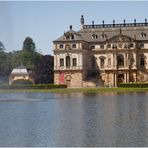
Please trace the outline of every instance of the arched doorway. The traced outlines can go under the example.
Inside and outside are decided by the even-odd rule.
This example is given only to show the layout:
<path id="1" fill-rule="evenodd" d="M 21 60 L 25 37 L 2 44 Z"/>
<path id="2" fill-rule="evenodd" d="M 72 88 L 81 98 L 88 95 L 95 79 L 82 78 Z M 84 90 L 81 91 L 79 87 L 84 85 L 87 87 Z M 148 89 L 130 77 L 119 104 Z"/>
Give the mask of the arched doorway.
<path id="1" fill-rule="evenodd" d="M 71 87 L 71 75 L 67 75 L 66 78 L 66 83 L 67 87 Z"/>
<path id="2" fill-rule="evenodd" d="M 69 87 L 71 86 L 71 80 L 66 80 L 66 84 L 68 88 Z"/>
<path id="3" fill-rule="evenodd" d="M 120 83 L 124 83 L 124 74 L 119 74 L 117 78 L 117 83 L 119 84 Z"/>

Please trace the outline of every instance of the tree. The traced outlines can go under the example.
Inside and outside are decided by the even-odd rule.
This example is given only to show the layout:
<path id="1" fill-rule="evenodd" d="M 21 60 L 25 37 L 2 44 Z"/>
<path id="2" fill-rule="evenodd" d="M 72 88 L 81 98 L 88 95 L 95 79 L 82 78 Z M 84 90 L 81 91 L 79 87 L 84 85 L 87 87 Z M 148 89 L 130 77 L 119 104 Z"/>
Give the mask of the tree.
<path id="1" fill-rule="evenodd" d="M 32 51 L 29 52 L 25 50 L 21 50 L 23 51 L 18 51 L 14 52 L 12 58 L 12 62 L 13 68 L 14 68 L 22 64 L 29 70 L 34 71 L 36 67 L 36 64 L 37 66 L 39 59 L 40 61 L 41 55 L 39 53 Z"/>
<path id="2" fill-rule="evenodd" d="M 45 84 L 52 83 L 53 83 L 53 79 L 54 75 L 53 77 L 54 71 L 53 73 L 54 66 L 53 68 L 54 62 L 53 56 L 47 55 L 44 56 L 42 56 L 42 57 L 39 61 L 36 68 L 35 73 L 35 83 Z"/>
<path id="3" fill-rule="evenodd" d="M 5 49 L 5 48 L 4 44 L 0 41 L 0 51 L 4 51 Z"/>
<path id="4" fill-rule="evenodd" d="M 23 50 L 30 51 L 35 51 L 36 47 L 35 48 L 35 43 L 34 43 L 32 38 L 28 37 L 27 36 L 23 43 Z"/>
<path id="5" fill-rule="evenodd" d="M 8 78 L 10 74 L 12 69 L 11 62 L 11 57 L 12 57 L 10 52 L 10 54 L 8 53 L 3 52 L 5 51 L 0 51 L 0 83 L 3 83 L 8 82 Z"/>

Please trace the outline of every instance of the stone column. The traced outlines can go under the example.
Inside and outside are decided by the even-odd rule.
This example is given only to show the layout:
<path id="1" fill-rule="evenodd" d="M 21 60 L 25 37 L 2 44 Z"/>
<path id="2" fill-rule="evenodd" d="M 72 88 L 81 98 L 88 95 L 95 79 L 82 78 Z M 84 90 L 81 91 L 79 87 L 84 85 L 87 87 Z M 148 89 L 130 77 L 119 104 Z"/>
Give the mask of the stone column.
<path id="1" fill-rule="evenodd" d="M 113 59 L 112 57 L 113 63 L 113 67 L 115 67 L 115 53 L 113 53 Z"/>
<path id="2" fill-rule="evenodd" d="M 64 56 L 64 69 L 66 69 L 66 53 Z"/>
<path id="3" fill-rule="evenodd" d="M 137 80 L 137 74 L 138 73 L 134 72 L 134 82 L 138 81 Z"/>
<path id="4" fill-rule="evenodd" d="M 58 55 L 56 55 L 56 66 L 59 67 L 60 65 L 60 60 L 59 62 L 60 59 Z"/>
<path id="5" fill-rule="evenodd" d="M 134 68 L 138 67 L 137 66 L 136 62 L 137 64 L 136 57 L 136 53 L 133 53 L 134 62 L 133 67 Z"/>
<path id="6" fill-rule="evenodd" d="M 115 67 L 116 69 L 117 65 L 117 57 L 116 53 L 113 53 L 114 57 L 113 55 L 113 67 Z"/>
<path id="7" fill-rule="evenodd" d="M 77 67 L 80 68 L 80 52 L 77 57 Z"/>
<path id="8" fill-rule="evenodd" d="M 124 67 L 126 67 L 126 53 L 123 54 L 124 58 Z"/>
<path id="9" fill-rule="evenodd" d="M 129 65 L 128 60 L 128 53 L 126 53 L 126 66 L 128 69 L 128 63 Z"/>
<path id="10" fill-rule="evenodd" d="M 129 83 L 129 71 L 127 74 L 127 83 Z"/>
<path id="11" fill-rule="evenodd" d="M 109 73 L 107 73 L 107 78 L 108 76 L 107 80 L 108 82 L 107 81 L 109 87 Z"/>
<path id="12" fill-rule="evenodd" d="M 127 81 L 127 75 L 128 74 L 124 73 L 124 83 L 128 82 Z"/>
<path id="13" fill-rule="evenodd" d="M 80 43 L 79 46 L 80 49 L 82 49 L 82 43 Z"/>
<path id="14" fill-rule="evenodd" d="M 71 55 L 70 58 L 70 70 L 73 66 L 73 55 Z"/>
<path id="15" fill-rule="evenodd" d="M 56 61 L 57 58 L 55 54 L 54 56 L 54 69 L 56 69 L 57 65 L 57 59 Z"/>
<path id="16" fill-rule="evenodd" d="M 81 58 L 83 58 L 81 53 L 80 55 L 79 53 L 79 65 L 82 69 L 82 63 L 83 59 Z"/>
<path id="17" fill-rule="evenodd" d="M 115 81 L 115 73 L 113 73 L 113 86 L 115 87 L 116 86 Z"/>
<path id="18" fill-rule="evenodd" d="M 114 58 L 115 62 L 115 68 L 117 68 L 117 54 L 115 52 L 115 60 Z"/>
<path id="19" fill-rule="evenodd" d="M 115 86 L 117 86 L 117 74 L 115 72 Z"/>

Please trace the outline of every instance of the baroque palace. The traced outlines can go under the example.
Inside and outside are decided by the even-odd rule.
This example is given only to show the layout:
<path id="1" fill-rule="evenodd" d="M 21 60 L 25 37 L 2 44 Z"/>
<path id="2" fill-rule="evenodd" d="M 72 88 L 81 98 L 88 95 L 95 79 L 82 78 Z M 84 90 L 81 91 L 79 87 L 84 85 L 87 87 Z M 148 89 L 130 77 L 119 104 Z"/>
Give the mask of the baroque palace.
<path id="1" fill-rule="evenodd" d="M 137 23 L 135 19 L 133 23 L 126 23 L 125 19 L 122 23 L 118 24 L 113 20 L 113 24 L 105 24 L 104 21 L 100 24 L 95 24 L 93 20 L 91 25 L 86 25 L 84 22 L 84 16 L 82 15 L 80 20 L 81 26 L 80 31 L 74 31 L 71 25 L 69 31 L 65 32 L 61 37 L 54 41 L 53 40 L 54 46 L 54 84 L 66 84 L 70 87 L 97 87 L 101 86 L 112 87 L 116 87 L 120 83 L 129 83 L 144 82 L 148 82 L 148 23 L 146 18 L 144 23 Z"/>

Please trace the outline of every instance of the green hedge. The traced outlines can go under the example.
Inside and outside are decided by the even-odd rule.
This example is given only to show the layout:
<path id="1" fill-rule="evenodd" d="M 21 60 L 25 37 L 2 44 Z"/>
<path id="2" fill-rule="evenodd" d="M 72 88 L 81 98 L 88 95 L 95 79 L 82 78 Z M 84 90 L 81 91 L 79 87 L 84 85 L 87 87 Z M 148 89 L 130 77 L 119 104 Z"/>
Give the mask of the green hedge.
<path id="1" fill-rule="evenodd" d="M 0 85 L 0 89 L 47 89 L 62 88 L 67 88 L 67 85 L 62 85 L 48 84 L 14 84 L 10 85 L 6 84 L 4 85 Z"/>
<path id="2" fill-rule="evenodd" d="M 28 84 L 32 84 L 33 83 L 29 80 L 19 79 L 12 82 L 13 86 L 15 84 L 26 84 L 24 85 Z"/>
<path id="3" fill-rule="evenodd" d="M 148 88 L 148 83 L 122 83 L 117 85 L 119 86 L 117 87 L 130 88 Z"/>

